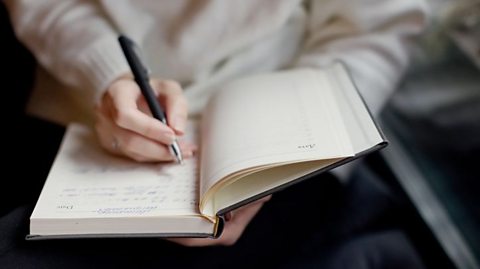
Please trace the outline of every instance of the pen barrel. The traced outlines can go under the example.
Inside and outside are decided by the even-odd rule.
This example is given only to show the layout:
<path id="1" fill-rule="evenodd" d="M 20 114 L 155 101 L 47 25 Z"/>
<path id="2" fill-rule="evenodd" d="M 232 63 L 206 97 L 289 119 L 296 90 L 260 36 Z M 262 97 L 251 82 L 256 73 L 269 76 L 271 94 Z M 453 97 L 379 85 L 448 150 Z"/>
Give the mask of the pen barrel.
<path id="1" fill-rule="evenodd" d="M 159 120 L 165 124 L 168 125 L 167 123 L 166 116 L 164 111 L 159 104 L 156 96 L 155 93 L 147 79 L 135 79 L 136 82 L 139 86 L 141 90 L 143 95 L 146 100 L 153 117 Z"/>

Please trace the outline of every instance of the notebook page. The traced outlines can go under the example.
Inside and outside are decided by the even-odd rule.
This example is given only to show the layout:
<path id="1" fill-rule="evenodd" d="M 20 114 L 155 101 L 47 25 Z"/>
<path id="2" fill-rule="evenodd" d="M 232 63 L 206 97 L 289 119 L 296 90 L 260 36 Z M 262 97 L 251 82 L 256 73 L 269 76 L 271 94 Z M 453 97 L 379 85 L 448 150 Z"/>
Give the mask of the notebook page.
<path id="1" fill-rule="evenodd" d="M 228 85 L 212 99 L 205 114 L 205 123 L 202 130 L 202 147 L 201 196 L 203 200 L 206 193 L 215 183 L 226 176 L 241 170 L 264 165 L 312 160 L 343 158 L 354 154 L 343 120 L 336 104 L 326 72 L 308 69 L 304 69 L 257 76 L 241 80 Z"/>
<path id="2" fill-rule="evenodd" d="M 329 77 L 331 84 L 336 86 L 339 90 L 334 92 L 338 105 L 341 109 L 342 117 L 346 123 L 347 130 L 349 132 L 353 147 L 356 153 L 364 151 L 384 141 L 383 140 L 373 120 L 354 85 L 351 80 L 345 67 L 341 64 L 337 63 L 328 71 L 332 74 Z"/>
<path id="3" fill-rule="evenodd" d="M 69 126 L 60 150 L 53 165 L 31 218 L 100 218 L 169 215 L 198 215 L 198 176 L 196 159 L 186 159 L 184 165 L 168 164 L 142 164 L 122 158 L 113 156 L 105 152 L 96 142 L 93 131 L 83 126 L 74 124 Z"/>

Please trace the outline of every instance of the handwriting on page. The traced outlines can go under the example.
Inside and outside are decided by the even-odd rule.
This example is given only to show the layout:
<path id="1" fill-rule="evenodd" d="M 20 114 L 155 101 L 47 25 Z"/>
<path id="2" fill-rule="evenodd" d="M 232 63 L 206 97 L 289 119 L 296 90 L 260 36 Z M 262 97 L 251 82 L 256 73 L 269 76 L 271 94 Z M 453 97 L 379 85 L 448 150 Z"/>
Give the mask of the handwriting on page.
<path id="1" fill-rule="evenodd" d="M 78 187 L 74 188 L 70 187 L 63 188 L 58 195 L 58 202 L 57 211 L 86 211 L 93 212 L 104 215 L 133 214 L 138 215 L 157 210 L 180 210 L 190 208 L 194 209 L 198 206 L 198 202 L 196 198 L 196 188 L 190 184 L 172 184 L 171 179 L 163 180 L 158 178 L 156 184 L 144 185 L 134 185 L 87 187 Z"/>
<path id="2" fill-rule="evenodd" d="M 59 158 L 55 176 L 56 178 L 54 201 L 50 209 L 54 214 L 69 215 L 73 214 L 84 217 L 95 216 L 129 216 L 154 214 L 190 214 L 198 212 L 198 174 L 196 158 L 187 159 L 183 165 L 171 164 L 141 164 L 126 159 L 114 157 L 105 152 L 92 142 L 89 137 L 83 137 L 74 143 L 70 143 Z"/>
<path id="3" fill-rule="evenodd" d="M 309 144 L 299 145 L 296 147 L 299 149 L 313 149 L 317 146 L 316 145 L 314 142 L 313 144 Z"/>

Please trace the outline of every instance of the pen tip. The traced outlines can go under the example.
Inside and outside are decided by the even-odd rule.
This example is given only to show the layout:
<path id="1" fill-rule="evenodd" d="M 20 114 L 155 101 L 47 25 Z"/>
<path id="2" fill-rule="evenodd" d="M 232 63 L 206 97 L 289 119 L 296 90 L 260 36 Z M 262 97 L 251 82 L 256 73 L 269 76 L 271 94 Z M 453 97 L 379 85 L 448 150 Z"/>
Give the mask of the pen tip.
<path id="1" fill-rule="evenodd" d="M 171 144 L 170 147 L 172 155 L 176 157 L 177 163 L 182 164 L 183 164 L 183 159 L 181 151 L 179 146 L 178 145 L 177 141 L 175 139 L 174 143 Z"/>

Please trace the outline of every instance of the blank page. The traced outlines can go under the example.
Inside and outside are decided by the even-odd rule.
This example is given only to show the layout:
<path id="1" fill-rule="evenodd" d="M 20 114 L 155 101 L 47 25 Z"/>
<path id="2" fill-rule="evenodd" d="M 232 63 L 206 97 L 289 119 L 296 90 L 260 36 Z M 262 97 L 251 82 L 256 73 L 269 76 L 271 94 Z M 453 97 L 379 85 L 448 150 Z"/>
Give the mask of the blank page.
<path id="1" fill-rule="evenodd" d="M 206 193 L 210 189 L 221 179 L 238 172 L 255 167 L 311 160 L 321 160 L 342 158 L 354 155 L 349 135 L 334 97 L 332 85 L 327 77 L 327 73 L 320 70 L 302 69 L 255 76 L 226 85 L 222 91 L 212 99 L 204 116 L 205 125 L 202 131 L 202 156 L 201 193 L 202 201 L 208 200 L 213 191 Z"/>

